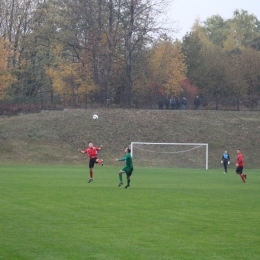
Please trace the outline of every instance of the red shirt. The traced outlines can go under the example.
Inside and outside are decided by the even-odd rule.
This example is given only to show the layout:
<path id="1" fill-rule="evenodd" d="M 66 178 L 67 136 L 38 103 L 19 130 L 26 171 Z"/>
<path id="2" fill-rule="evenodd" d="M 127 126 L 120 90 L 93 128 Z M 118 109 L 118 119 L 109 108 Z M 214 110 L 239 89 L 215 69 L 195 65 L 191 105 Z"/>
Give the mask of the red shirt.
<path id="1" fill-rule="evenodd" d="M 99 151 L 102 149 L 97 147 L 96 147 L 93 147 L 85 149 L 83 153 L 86 154 L 86 153 L 88 154 L 90 159 L 93 158 L 97 158 L 97 151 Z"/>
<path id="2" fill-rule="evenodd" d="M 237 165 L 240 166 L 244 166 L 243 157 L 242 153 L 239 153 L 237 157 Z"/>

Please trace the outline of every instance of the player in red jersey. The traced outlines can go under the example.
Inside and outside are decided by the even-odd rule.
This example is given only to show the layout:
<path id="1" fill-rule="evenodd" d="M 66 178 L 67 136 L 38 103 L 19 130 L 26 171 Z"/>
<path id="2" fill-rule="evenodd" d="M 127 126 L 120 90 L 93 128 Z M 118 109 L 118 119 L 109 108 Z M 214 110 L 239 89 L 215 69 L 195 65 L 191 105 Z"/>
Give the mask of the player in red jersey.
<path id="1" fill-rule="evenodd" d="M 246 182 L 246 176 L 247 175 L 243 174 L 244 161 L 243 163 L 243 156 L 240 150 L 241 149 L 237 149 L 237 160 L 236 167 L 237 165 L 236 172 L 236 173 L 240 175 L 241 178 L 244 183 Z"/>
<path id="2" fill-rule="evenodd" d="M 95 163 L 97 163 L 103 166 L 103 159 L 98 159 L 97 156 L 98 156 L 97 153 L 99 151 L 102 149 L 102 145 L 99 147 L 94 147 L 92 142 L 89 142 L 89 148 L 88 148 L 84 150 L 79 149 L 77 150 L 83 154 L 86 154 L 86 152 L 89 156 L 89 162 L 90 178 L 88 182 L 89 183 L 93 181 L 93 170 Z"/>

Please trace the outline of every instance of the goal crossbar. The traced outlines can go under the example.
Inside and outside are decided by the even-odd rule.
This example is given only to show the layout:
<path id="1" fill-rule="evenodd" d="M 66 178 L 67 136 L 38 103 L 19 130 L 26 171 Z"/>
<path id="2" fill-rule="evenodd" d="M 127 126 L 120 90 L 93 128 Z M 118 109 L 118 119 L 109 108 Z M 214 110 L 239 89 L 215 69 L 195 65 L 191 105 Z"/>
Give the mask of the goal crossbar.
<path id="1" fill-rule="evenodd" d="M 205 146 L 206 150 L 206 170 L 208 170 L 208 144 L 206 143 L 161 143 L 143 142 L 131 142 L 130 149 L 131 147 L 131 154 L 132 158 L 134 156 L 133 151 L 133 147 L 135 144 L 146 145 L 168 145 L 185 146 L 195 146 L 195 147 L 188 150 L 180 151 L 178 153 L 183 152 L 190 151 L 197 148 L 201 146 Z M 174 152 L 176 153 L 178 152 Z"/>

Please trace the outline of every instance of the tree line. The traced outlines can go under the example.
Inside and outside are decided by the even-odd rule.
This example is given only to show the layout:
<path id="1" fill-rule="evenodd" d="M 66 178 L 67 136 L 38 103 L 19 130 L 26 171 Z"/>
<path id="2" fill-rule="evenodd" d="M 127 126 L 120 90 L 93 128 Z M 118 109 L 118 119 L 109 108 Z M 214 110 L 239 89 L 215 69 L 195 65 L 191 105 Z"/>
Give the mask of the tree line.
<path id="1" fill-rule="evenodd" d="M 229 96 L 256 96 L 260 94 L 260 24 L 256 16 L 244 10 L 236 10 L 232 18 L 225 20 L 220 16 L 212 16 L 203 22 L 195 21 L 192 30 L 185 35 L 181 41 L 171 36 L 174 29 L 174 23 L 171 29 L 165 27 L 163 19 L 167 4 L 167 0 L 27 0 L 0 0 L 0 99 L 11 100 L 22 97 L 29 97 L 44 96 L 50 93 L 71 99 L 76 103 L 86 96 L 101 95 L 110 100 L 118 99 L 117 103 L 123 103 L 127 106 L 134 102 L 142 102 L 143 96 L 147 99 L 156 101 L 162 96 L 193 96 L 197 95 L 218 97 Z"/>

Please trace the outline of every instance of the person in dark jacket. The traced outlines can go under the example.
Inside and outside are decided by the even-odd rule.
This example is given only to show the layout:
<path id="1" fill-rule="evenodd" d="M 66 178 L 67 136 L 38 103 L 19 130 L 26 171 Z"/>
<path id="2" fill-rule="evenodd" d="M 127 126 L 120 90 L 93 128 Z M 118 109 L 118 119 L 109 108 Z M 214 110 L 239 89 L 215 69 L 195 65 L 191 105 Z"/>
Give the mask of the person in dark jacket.
<path id="1" fill-rule="evenodd" d="M 221 163 L 223 163 L 224 168 L 224 172 L 226 175 L 227 171 L 227 167 L 229 163 L 230 165 L 230 157 L 228 153 L 226 152 L 228 151 L 224 151 L 223 155 L 222 156 Z"/>
<path id="2" fill-rule="evenodd" d="M 194 100 L 194 109 L 197 110 L 198 110 L 198 109 L 200 105 L 200 100 L 198 95 Z"/>
<path id="3" fill-rule="evenodd" d="M 172 110 L 175 110 L 176 108 L 176 101 L 175 97 L 172 96 L 170 100 L 170 105 Z"/>
<path id="4" fill-rule="evenodd" d="M 164 103 L 162 99 L 160 98 L 158 102 L 159 110 L 163 110 L 163 107 Z"/>
<path id="5" fill-rule="evenodd" d="M 168 110 L 170 106 L 170 99 L 167 97 L 166 96 L 165 103 L 166 109 Z"/>
<path id="6" fill-rule="evenodd" d="M 182 110 L 186 110 L 187 106 L 187 99 L 184 97 L 182 100 L 181 105 L 182 103 Z"/>

